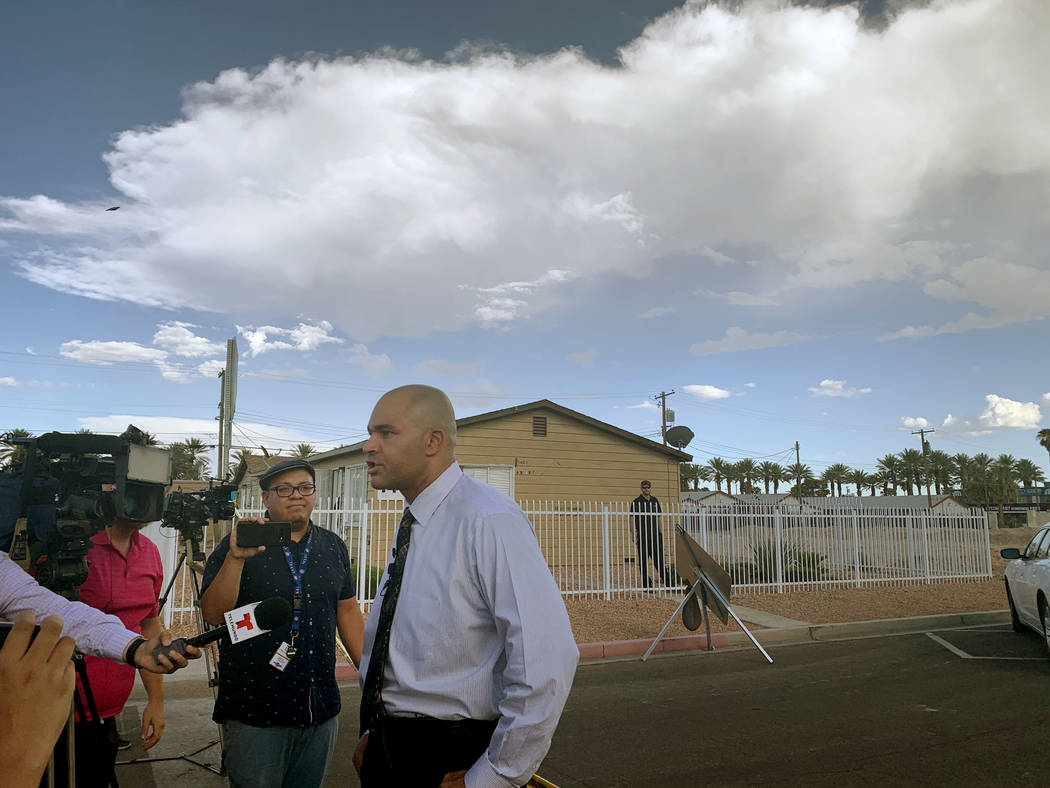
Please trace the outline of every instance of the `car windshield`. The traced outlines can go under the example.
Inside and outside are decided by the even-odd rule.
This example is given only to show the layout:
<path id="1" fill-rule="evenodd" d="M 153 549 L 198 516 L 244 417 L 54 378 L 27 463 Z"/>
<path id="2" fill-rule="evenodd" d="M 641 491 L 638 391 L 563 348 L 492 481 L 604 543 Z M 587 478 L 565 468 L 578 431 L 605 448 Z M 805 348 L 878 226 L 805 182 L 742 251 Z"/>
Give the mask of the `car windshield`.
<path id="1" fill-rule="evenodd" d="M 1046 539 L 1048 533 L 1050 533 L 1050 529 L 1043 529 L 1034 536 L 1025 549 L 1023 554 L 1025 558 L 1029 558 L 1046 557 L 1047 553 L 1044 547 L 1041 551 L 1042 544 Z"/>

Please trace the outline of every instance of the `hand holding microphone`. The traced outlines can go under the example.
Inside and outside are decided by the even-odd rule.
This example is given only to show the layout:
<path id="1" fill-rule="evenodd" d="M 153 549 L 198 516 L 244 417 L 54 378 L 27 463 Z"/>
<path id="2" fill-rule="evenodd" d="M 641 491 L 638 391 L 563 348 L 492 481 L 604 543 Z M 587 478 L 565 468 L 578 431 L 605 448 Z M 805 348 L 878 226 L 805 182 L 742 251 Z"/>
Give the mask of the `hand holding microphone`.
<path id="1" fill-rule="evenodd" d="M 188 638 L 178 638 L 168 646 L 158 646 L 153 651 L 154 658 L 158 659 L 172 651 L 184 656 L 188 646 L 199 647 L 207 645 L 225 637 L 232 643 L 238 643 L 281 626 L 291 619 L 291 605 L 286 599 L 279 597 L 272 597 L 261 602 L 249 604 L 225 613 L 225 625 Z"/>

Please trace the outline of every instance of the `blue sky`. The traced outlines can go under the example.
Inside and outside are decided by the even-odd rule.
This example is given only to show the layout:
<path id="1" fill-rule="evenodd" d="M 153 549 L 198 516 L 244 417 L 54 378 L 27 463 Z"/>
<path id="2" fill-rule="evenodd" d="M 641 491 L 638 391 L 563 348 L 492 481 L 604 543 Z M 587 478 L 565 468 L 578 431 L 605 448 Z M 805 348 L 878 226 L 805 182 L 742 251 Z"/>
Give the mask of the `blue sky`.
<path id="1" fill-rule="evenodd" d="M 814 470 L 838 461 L 873 471 L 877 456 L 919 446 L 913 428 L 932 426 L 931 444 L 950 453 L 1006 452 L 1047 464 L 1034 432 L 1050 425 L 1050 375 L 1047 371 L 1050 223 L 1050 106 L 1039 32 L 1050 22 L 1050 8 L 1038 1 L 964 0 L 926 4 L 673 3 L 637 0 L 500 4 L 463 0 L 437 5 L 404 1 L 391 3 L 30 3 L 0 11 L 0 57 L 4 144 L 0 152 L 0 279 L 5 297 L 0 326 L 0 425 L 33 429 L 120 431 L 130 422 L 175 441 L 193 433 L 214 441 L 219 365 L 226 339 L 236 336 L 241 354 L 236 442 L 274 448 L 305 440 L 322 449 L 358 440 L 378 394 L 404 382 L 425 382 L 449 390 L 460 416 L 546 398 L 643 435 L 659 434 L 653 393 L 675 389 L 668 404 L 694 433 L 693 455 L 793 460 L 794 441 Z"/>

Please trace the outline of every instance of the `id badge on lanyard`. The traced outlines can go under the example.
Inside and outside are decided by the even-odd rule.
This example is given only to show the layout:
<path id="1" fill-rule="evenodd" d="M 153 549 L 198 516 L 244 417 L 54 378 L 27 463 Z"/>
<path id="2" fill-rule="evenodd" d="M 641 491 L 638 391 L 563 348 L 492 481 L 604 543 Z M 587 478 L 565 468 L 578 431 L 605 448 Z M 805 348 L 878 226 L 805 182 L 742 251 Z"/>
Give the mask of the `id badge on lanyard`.
<path id="1" fill-rule="evenodd" d="M 303 582 L 309 559 L 312 546 L 313 529 L 310 530 L 298 567 L 296 567 L 289 547 L 285 545 L 282 549 L 293 580 L 293 599 L 290 643 L 286 645 L 282 643 L 277 652 L 287 660 L 291 660 L 297 653 L 295 645 L 300 629 L 303 610 Z M 284 665 L 277 669 L 281 670 L 288 664 L 286 660 Z"/>

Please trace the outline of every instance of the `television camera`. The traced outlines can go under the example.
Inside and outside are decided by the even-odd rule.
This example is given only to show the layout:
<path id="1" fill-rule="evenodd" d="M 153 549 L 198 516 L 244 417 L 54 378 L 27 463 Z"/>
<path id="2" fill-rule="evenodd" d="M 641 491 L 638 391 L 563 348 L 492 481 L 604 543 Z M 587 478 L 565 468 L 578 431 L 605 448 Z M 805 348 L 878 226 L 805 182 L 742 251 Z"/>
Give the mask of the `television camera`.
<path id="1" fill-rule="evenodd" d="M 51 432 L 35 437 L 5 437 L 5 442 L 13 447 L 11 472 L 0 473 L 0 546 L 27 570 L 32 569 L 39 583 L 71 599 L 78 599 L 78 587 L 86 580 L 88 567 L 86 557 L 92 535 L 109 523 L 119 519 L 145 523 L 161 519 L 165 490 L 170 483 L 171 459 L 168 449 L 146 445 L 147 434 L 131 425 L 121 436 Z"/>
<path id="2" fill-rule="evenodd" d="M 232 520 L 236 512 L 235 498 L 239 480 L 229 483 L 215 484 L 213 480 L 206 489 L 195 491 L 174 491 L 169 493 L 164 502 L 161 525 L 177 529 L 182 540 L 187 543 L 192 554 L 193 562 L 204 562 L 204 556 L 201 544 L 204 535 L 203 530 L 210 520 Z"/>

